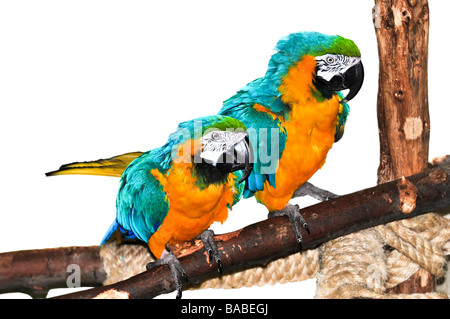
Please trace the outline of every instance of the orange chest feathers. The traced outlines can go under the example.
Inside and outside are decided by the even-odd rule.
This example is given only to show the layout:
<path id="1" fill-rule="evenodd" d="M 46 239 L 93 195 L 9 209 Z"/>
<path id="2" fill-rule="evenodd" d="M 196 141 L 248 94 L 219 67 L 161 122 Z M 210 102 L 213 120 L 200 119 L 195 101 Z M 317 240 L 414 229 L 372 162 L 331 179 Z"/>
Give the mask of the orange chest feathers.
<path id="1" fill-rule="evenodd" d="M 169 211 L 158 231 L 153 234 L 149 241 L 150 249 L 158 259 L 167 243 L 172 244 L 194 239 L 210 226 L 214 221 L 223 222 L 227 219 L 228 213 L 228 208 L 233 204 L 234 188 L 233 189 L 234 182 L 231 173 L 227 182 L 223 184 L 212 184 L 206 187 L 201 188 L 196 185 L 196 178 L 192 173 L 192 164 L 188 163 L 180 163 L 175 165 L 164 175 L 157 170 L 152 170 L 151 173 L 159 180 L 165 191 L 169 202 Z"/>
<path id="2" fill-rule="evenodd" d="M 314 89 L 312 85 L 312 78 L 315 66 L 315 60 L 311 57 L 306 57 L 292 68 L 284 79 L 279 89 L 282 94 L 282 101 L 292 106 L 287 120 L 282 121 L 282 125 L 287 135 L 286 145 L 279 161 L 275 177 L 276 188 L 272 188 L 266 180 L 264 190 L 256 193 L 255 197 L 267 207 L 270 211 L 282 209 L 292 197 L 293 193 L 311 177 L 325 162 L 327 154 L 334 142 L 338 113 L 340 105 L 338 97 L 335 96 L 329 100 L 322 100 L 314 98 Z"/>

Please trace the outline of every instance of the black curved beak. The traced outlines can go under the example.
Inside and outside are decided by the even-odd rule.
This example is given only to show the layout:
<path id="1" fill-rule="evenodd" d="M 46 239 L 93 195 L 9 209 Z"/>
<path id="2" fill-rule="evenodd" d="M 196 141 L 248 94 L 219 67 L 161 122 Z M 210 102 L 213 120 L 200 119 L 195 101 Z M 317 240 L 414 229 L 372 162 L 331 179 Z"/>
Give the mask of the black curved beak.
<path id="1" fill-rule="evenodd" d="M 343 74 L 337 75 L 333 77 L 330 81 L 330 86 L 333 91 L 338 91 L 346 89 L 350 89 L 347 95 L 344 99 L 339 102 L 342 103 L 346 103 L 355 97 L 361 88 L 363 83 L 364 77 L 364 69 L 361 61 L 349 69 Z"/>
<path id="2" fill-rule="evenodd" d="M 233 172 L 239 170 L 244 170 L 242 178 L 239 181 L 239 183 L 243 182 L 250 174 L 253 168 L 253 150 L 247 135 L 246 137 L 234 145 L 231 149 L 224 152 L 223 156 L 226 161 L 217 164 L 217 166 L 220 170 L 228 172 Z"/>

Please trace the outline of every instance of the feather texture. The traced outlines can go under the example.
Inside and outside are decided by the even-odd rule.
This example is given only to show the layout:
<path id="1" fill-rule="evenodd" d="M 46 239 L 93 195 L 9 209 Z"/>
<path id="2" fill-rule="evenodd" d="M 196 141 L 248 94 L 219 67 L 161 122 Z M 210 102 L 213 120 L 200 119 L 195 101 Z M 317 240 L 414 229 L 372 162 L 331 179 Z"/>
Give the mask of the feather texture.
<path id="1" fill-rule="evenodd" d="M 247 178 L 243 197 L 256 196 L 257 200 L 265 205 L 270 211 L 284 208 L 296 189 L 304 183 L 324 164 L 328 151 L 334 142 L 339 140 L 342 136 L 349 111 L 348 103 L 338 103 L 344 98 L 340 92 L 325 92 L 315 87 L 315 80 L 317 64 L 314 57 L 329 54 L 336 54 L 360 58 L 360 51 L 353 41 L 334 35 L 327 35 L 316 32 L 299 32 L 280 39 L 276 46 L 276 53 L 270 58 L 266 75 L 249 83 L 236 94 L 224 102 L 219 114 L 234 117 L 245 124 L 248 132 L 255 131 L 252 142 L 255 162 L 253 171 Z M 275 169 L 269 172 L 264 170 L 264 150 L 268 154 L 278 154 L 271 160 L 276 160 Z M 263 130 L 267 135 L 260 134 Z M 272 136 L 278 137 L 272 141 Z"/>
<path id="2" fill-rule="evenodd" d="M 218 115 L 214 115 L 180 123 L 176 131 L 170 135 L 167 142 L 161 147 L 144 153 L 133 161 L 124 171 L 120 180 L 116 206 L 117 214 L 116 219 L 108 231 L 102 243 L 119 237 L 124 238 L 136 237 L 140 240 L 148 243 L 151 251 L 159 259 L 167 243 L 176 243 L 194 238 L 209 227 L 214 221 L 223 222 L 227 217 L 229 208 L 241 199 L 244 186 L 238 182 L 242 176 L 242 172 L 238 171 L 217 179 L 211 178 L 202 178 L 202 174 L 213 176 L 208 170 L 219 170 L 214 166 L 201 163 L 195 163 L 193 156 L 200 150 L 195 147 L 194 135 L 197 135 L 196 128 L 201 128 L 199 136 L 212 127 L 220 130 L 237 129 L 245 130 L 245 126 L 236 119 Z M 190 161 L 179 161 L 180 150 L 189 150 Z M 197 165 L 202 165 L 202 170 L 198 169 Z"/>
<path id="3" fill-rule="evenodd" d="M 137 158 L 143 154 L 142 152 L 132 152 L 117 156 L 106 159 L 101 159 L 94 161 L 80 162 L 76 162 L 68 164 L 62 165 L 58 170 L 47 173 L 46 172 L 46 176 L 67 175 L 73 174 L 78 175 L 94 175 L 107 176 L 120 177 L 125 169 L 133 160 Z"/>

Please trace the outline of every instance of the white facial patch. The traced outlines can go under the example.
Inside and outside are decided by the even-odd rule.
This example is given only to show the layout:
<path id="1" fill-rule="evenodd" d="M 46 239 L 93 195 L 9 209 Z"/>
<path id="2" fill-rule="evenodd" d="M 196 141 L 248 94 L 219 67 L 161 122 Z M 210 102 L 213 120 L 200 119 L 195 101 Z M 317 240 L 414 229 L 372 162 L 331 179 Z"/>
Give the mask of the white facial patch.
<path id="1" fill-rule="evenodd" d="M 345 73 L 348 69 L 355 65 L 359 63 L 361 59 L 360 57 L 350 57 L 343 55 L 329 54 L 324 55 L 315 57 L 317 64 L 318 68 L 317 72 L 317 76 L 319 76 L 325 80 L 329 81 L 336 75 Z"/>
<path id="2" fill-rule="evenodd" d="M 211 162 L 214 166 L 221 160 L 223 154 L 241 141 L 244 140 L 248 133 L 243 132 L 221 131 L 211 131 L 206 134 L 201 138 L 202 146 L 202 152 L 200 153 L 200 157 Z"/>

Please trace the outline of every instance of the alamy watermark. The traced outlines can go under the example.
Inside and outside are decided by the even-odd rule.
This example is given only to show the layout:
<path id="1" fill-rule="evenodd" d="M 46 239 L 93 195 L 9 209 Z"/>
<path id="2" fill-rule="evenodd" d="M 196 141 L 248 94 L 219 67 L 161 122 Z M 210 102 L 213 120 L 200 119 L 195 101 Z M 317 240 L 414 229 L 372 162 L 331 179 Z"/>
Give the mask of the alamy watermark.
<path id="1" fill-rule="evenodd" d="M 70 273 L 67 278 L 66 283 L 67 287 L 70 288 L 77 288 L 81 287 L 81 270 L 79 265 L 75 264 L 69 264 L 66 270 L 68 274 L 69 273 Z"/>
<path id="2" fill-rule="evenodd" d="M 253 163 L 258 162 L 261 174 L 275 174 L 278 167 L 280 144 L 280 130 L 277 128 L 261 128 L 257 129 L 253 128 L 249 128 L 245 131 L 247 134 L 251 145 L 253 149 L 253 155 L 250 161 Z M 193 159 L 194 163 L 202 163 L 202 158 L 197 152 L 192 159 L 191 153 L 192 148 L 199 149 L 202 145 L 201 138 L 212 131 L 221 131 L 213 127 L 209 128 L 202 134 L 202 120 L 194 120 L 194 124 L 193 137 L 187 128 L 180 128 L 174 133 L 179 135 L 178 140 L 174 134 L 170 137 L 180 141 L 172 150 L 172 160 L 176 163 L 191 163 Z M 227 128 L 225 132 L 244 132 L 243 128 Z M 229 157 L 226 157 L 225 162 L 228 163 Z"/>

